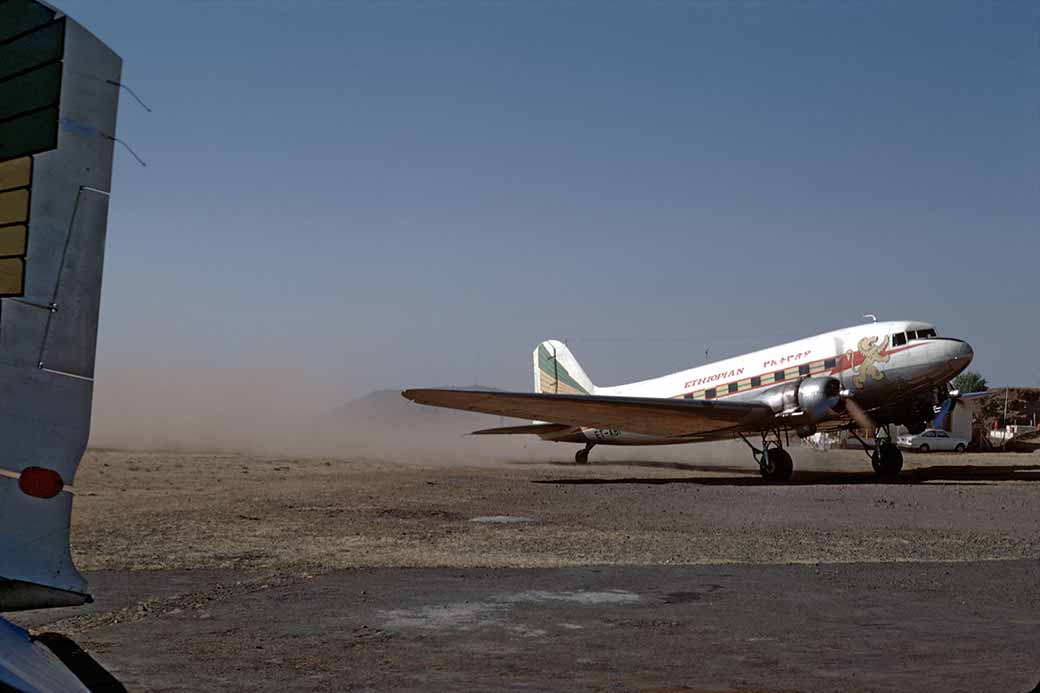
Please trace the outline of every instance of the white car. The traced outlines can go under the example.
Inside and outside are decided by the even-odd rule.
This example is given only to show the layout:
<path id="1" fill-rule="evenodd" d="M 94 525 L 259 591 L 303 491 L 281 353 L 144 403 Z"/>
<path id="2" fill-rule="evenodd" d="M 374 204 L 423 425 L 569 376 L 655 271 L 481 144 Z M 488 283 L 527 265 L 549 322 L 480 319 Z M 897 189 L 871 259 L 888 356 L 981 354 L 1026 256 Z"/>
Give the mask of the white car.
<path id="1" fill-rule="evenodd" d="M 928 429 L 917 435 L 904 434 L 897 438 L 897 445 L 902 448 L 921 452 L 938 451 L 954 451 L 960 453 L 964 453 L 971 440 L 953 435 L 945 430 L 937 429 Z"/>

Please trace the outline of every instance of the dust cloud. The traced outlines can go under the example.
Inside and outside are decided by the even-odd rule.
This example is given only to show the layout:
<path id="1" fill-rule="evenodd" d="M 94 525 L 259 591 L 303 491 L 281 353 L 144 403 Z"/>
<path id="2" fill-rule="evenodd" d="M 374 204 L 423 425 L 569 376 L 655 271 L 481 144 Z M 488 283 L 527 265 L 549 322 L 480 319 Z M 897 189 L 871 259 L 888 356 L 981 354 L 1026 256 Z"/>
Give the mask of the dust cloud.
<path id="1" fill-rule="evenodd" d="M 526 422 L 478 414 L 426 407 L 406 401 L 396 390 L 379 390 L 345 403 L 321 383 L 309 383 L 292 369 L 206 367 L 192 364 L 141 367 L 99 367 L 95 390 L 90 446 L 96 448 L 194 451 L 231 451 L 251 454 L 433 464 L 475 465 L 532 462 L 570 463 L 579 445 L 550 443 L 533 436 L 477 437 L 466 435 L 474 430 Z M 742 445 L 729 442 L 648 448 L 598 447 L 593 453 L 593 462 L 651 462 L 691 464 L 748 464 L 750 460 Z"/>
<path id="2" fill-rule="evenodd" d="M 96 377 L 90 442 L 91 447 L 178 450 L 231 450 L 247 452 L 286 452 L 296 446 L 308 422 L 319 409 L 298 387 L 293 387 L 291 375 L 267 369 L 225 368 L 183 363 L 175 365 L 99 367 Z"/>

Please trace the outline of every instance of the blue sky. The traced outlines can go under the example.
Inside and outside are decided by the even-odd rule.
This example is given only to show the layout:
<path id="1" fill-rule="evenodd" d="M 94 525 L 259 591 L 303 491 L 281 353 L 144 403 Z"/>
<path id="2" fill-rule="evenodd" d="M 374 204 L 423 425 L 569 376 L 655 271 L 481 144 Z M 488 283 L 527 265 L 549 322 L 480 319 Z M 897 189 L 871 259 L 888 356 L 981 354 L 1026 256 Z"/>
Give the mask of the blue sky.
<path id="1" fill-rule="evenodd" d="M 117 158 L 101 327 L 98 390 L 121 369 L 178 373 L 202 399 L 232 377 L 317 410 L 377 388 L 474 383 L 529 389 L 531 349 L 544 338 L 566 338 L 594 380 L 606 384 L 643 378 L 720 357 L 859 322 L 862 314 L 927 320 L 976 346 L 976 367 L 993 382 L 1040 386 L 1037 262 L 1040 201 L 1040 7 L 1033 3 L 403 2 L 65 0 L 59 5 L 110 44 L 125 59 L 125 79 L 156 112 L 148 114 L 127 98 L 121 104 L 120 134 L 150 165 L 142 169 L 123 151 Z"/>

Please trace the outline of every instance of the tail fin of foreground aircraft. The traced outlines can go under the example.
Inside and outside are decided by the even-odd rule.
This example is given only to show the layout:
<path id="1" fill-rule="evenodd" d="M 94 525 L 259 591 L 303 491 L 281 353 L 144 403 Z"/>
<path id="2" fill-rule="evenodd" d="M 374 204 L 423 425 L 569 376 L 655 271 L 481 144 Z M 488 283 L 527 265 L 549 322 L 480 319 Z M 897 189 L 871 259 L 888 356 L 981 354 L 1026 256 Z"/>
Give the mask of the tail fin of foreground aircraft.
<path id="1" fill-rule="evenodd" d="M 0 89 L 7 95 L 0 99 L 0 436 L 4 450 L 0 463 L 0 612 L 80 604 L 89 601 L 85 581 L 72 564 L 68 543 L 74 476 L 86 446 L 89 431 L 98 318 L 121 63 L 120 58 L 77 23 L 47 5 L 30 0 L 0 2 Z"/>
<path id="2" fill-rule="evenodd" d="M 533 352 L 534 380 L 535 392 L 551 394 L 595 394 L 596 388 L 565 344 L 556 340 L 548 340 L 540 344 Z"/>

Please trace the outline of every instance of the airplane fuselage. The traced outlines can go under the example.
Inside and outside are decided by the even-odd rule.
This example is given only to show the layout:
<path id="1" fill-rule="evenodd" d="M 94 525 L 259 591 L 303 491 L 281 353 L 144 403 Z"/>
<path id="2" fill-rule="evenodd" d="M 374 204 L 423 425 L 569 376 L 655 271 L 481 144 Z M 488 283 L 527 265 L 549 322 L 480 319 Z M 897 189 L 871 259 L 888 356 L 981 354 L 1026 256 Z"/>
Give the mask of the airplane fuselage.
<path id="1" fill-rule="evenodd" d="M 863 408 L 878 411 L 877 421 L 881 424 L 893 422 L 918 398 L 945 384 L 968 366 L 973 356 L 972 348 L 962 340 L 937 336 L 933 325 L 914 321 L 890 321 L 865 324 L 833 331 L 655 378 L 613 387 L 596 387 L 596 395 L 605 395 L 705 400 L 764 401 L 785 384 L 820 376 L 835 378 Z M 583 428 L 554 438 L 561 441 L 621 445 L 665 444 L 690 441 L 635 434 L 615 429 Z M 794 413 L 784 424 L 793 428 L 810 423 Z"/>

